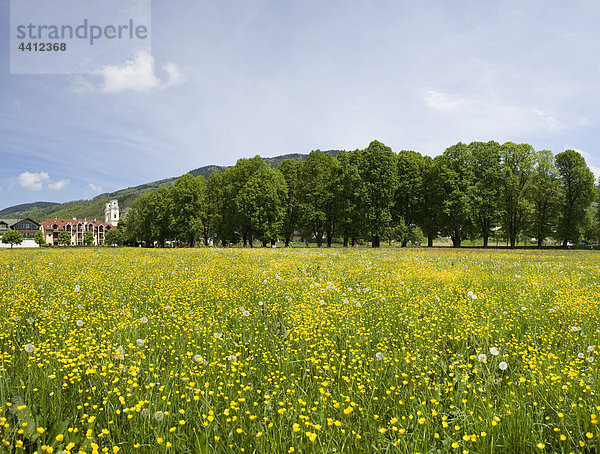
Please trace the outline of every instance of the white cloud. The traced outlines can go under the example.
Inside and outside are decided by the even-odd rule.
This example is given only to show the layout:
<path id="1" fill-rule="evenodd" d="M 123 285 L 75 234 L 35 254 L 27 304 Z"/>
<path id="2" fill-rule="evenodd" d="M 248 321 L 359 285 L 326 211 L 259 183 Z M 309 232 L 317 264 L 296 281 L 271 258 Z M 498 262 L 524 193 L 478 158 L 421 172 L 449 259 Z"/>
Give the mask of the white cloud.
<path id="1" fill-rule="evenodd" d="M 424 101 L 427 106 L 435 110 L 442 111 L 446 111 L 446 112 L 455 110 L 465 103 L 465 100 L 453 96 L 445 93 L 434 90 L 427 90 L 424 95 Z"/>
<path id="2" fill-rule="evenodd" d="M 90 183 L 89 185 L 88 183 L 88 188 L 93 192 L 97 193 L 101 193 L 102 191 L 102 186 L 93 184 L 94 183 Z"/>
<path id="3" fill-rule="evenodd" d="M 99 195 L 102 191 L 102 186 L 98 185 L 99 184 L 90 183 L 89 185 L 88 183 L 88 188 L 93 192 L 97 192 Z"/>
<path id="4" fill-rule="evenodd" d="M 152 55 L 147 52 L 143 51 L 137 54 L 132 60 L 127 60 L 122 65 L 108 66 L 101 69 L 97 74 L 101 79 L 100 84 L 95 84 L 91 81 L 83 77 L 79 77 L 75 78 L 74 91 L 78 93 L 93 91 L 98 91 L 106 93 L 117 93 L 128 90 L 146 92 L 157 89 L 163 89 L 182 84 L 186 80 L 179 67 L 174 62 L 169 62 L 162 66 L 162 70 L 166 73 L 166 78 L 161 79 L 155 72 L 155 61 Z"/>
<path id="5" fill-rule="evenodd" d="M 512 136 L 535 131 L 541 131 L 554 133 L 585 125 L 587 121 L 585 118 L 573 118 L 566 121 L 560 118 L 555 114 L 533 107 L 510 104 L 501 100 L 486 100 L 462 97 L 452 94 L 430 89 L 424 92 L 422 100 L 426 106 L 442 115 L 446 115 L 446 121 L 452 125 L 453 130 L 461 135 L 472 135 L 470 131 L 476 131 L 478 135 L 489 136 Z"/>
<path id="6" fill-rule="evenodd" d="M 165 88 L 170 86 L 179 85 L 185 82 L 185 77 L 178 66 L 174 63 L 170 62 L 161 67 L 167 73 L 168 77 L 167 81 L 163 84 Z"/>
<path id="7" fill-rule="evenodd" d="M 67 179 L 62 179 L 58 181 L 53 183 L 49 183 L 48 186 L 50 189 L 55 190 L 59 190 L 65 187 L 69 182 L 69 180 Z"/>
<path id="8" fill-rule="evenodd" d="M 43 181 L 47 180 L 49 177 L 48 173 L 45 172 L 33 173 L 27 171 L 22 173 L 18 177 L 18 181 L 21 187 L 29 190 L 36 191 L 41 190 L 43 186 Z"/>

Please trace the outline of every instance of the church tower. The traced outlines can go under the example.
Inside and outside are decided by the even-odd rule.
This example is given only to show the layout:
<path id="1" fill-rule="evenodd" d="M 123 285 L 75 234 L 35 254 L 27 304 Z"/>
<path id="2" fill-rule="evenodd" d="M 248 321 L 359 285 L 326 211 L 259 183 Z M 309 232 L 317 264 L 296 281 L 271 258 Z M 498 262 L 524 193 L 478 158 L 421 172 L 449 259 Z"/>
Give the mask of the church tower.
<path id="1" fill-rule="evenodd" d="M 105 222 L 110 224 L 116 227 L 118 223 L 119 219 L 119 211 L 118 200 L 114 199 L 106 203 L 105 212 Z"/>

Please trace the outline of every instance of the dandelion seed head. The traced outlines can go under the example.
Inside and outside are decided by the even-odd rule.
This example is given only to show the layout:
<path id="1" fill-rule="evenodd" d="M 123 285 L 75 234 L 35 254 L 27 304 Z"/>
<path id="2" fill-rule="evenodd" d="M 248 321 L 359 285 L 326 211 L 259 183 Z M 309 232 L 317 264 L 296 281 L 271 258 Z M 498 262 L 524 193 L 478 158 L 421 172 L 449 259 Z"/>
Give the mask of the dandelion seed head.
<path id="1" fill-rule="evenodd" d="M 115 352 L 115 358 L 118 360 L 122 360 L 124 359 L 125 351 L 122 347 L 118 347 Z"/>
<path id="2" fill-rule="evenodd" d="M 199 354 L 195 354 L 193 358 L 195 362 L 197 362 L 201 363 L 206 364 L 206 362 L 203 357 L 203 356 Z"/>

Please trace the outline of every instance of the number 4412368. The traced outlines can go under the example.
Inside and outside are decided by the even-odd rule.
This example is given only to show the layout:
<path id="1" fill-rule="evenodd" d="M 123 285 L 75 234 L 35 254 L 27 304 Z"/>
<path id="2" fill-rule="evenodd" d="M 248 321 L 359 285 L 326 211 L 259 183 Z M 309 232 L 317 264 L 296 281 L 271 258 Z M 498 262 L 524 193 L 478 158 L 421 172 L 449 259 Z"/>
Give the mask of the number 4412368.
<path id="1" fill-rule="evenodd" d="M 66 51 L 66 43 L 35 43 L 27 42 L 29 43 L 21 42 L 18 49 L 22 51 L 42 51 L 51 52 Z"/>

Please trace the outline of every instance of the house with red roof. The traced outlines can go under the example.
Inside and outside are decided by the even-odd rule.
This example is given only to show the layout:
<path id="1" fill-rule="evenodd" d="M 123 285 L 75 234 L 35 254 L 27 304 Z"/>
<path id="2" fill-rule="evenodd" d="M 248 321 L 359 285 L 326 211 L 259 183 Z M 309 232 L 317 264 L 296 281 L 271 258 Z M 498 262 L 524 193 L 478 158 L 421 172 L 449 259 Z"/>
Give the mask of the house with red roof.
<path id="1" fill-rule="evenodd" d="M 84 233 L 88 231 L 92 232 L 94 237 L 93 244 L 101 246 L 104 242 L 105 233 L 110 229 L 115 228 L 108 223 L 96 220 L 80 219 L 74 218 L 72 219 L 46 219 L 41 223 L 40 228 L 43 232 L 46 243 L 53 245 L 58 245 L 58 236 L 60 232 L 65 231 L 69 232 L 71 237 L 71 245 L 84 245 Z"/>

